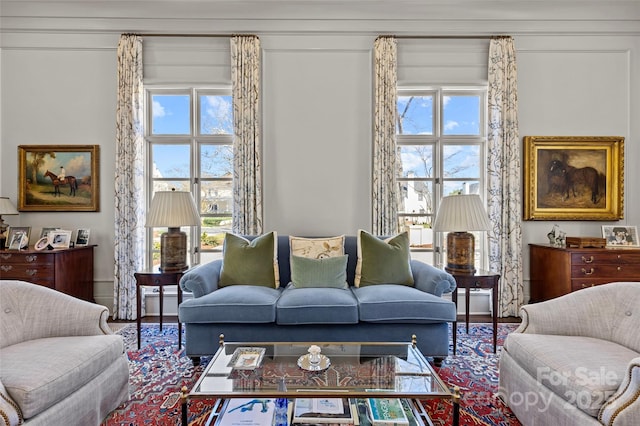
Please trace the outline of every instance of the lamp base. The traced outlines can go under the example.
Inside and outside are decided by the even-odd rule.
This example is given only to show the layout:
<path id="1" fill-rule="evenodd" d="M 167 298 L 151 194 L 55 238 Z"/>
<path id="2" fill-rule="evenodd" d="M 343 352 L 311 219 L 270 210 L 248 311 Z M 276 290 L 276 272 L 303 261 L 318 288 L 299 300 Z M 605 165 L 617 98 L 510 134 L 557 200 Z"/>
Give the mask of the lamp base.
<path id="1" fill-rule="evenodd" d="M 161 234 L 161 247 L 160 251 L 161 257 L 160 271 L 165 272 L 178 272 L 186 270 L 188 267 L 186 262 L 187 242 L 187 238 L 186 233 L 180 231 L 180 228 L 169 228 L 167 232 Z"/>
<path id="2" fill-rule="evenodd" d="M 473 234 L 466 232 L 449 232 L 447 236 L 447 264 L 444 270 L 450 273 L 474 275 L 476 271 L 474 264 L 475 250 L 475 243 Z"/>

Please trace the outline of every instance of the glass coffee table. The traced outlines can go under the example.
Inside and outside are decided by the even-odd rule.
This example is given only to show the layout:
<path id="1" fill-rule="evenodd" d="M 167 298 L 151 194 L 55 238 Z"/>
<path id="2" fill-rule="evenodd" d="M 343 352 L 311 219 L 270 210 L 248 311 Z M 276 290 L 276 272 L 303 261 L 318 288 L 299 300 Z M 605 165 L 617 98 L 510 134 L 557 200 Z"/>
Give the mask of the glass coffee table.
<path id="1" fill-rule="evenodd" d="M 182 389 L 182 424 L 187 425 L 189 399 L 216 399 L 207 424 L 213 424 L 221 413 L 224 401 L 233 398 L 287 398 L 291 401 L 297 398 L 347 398 L 351 400 L 373 398 L 398 398 L 410 402 L 418 425 L 433 424 L 418 400 L 437 398 L 452 400 L 452 425 L 459 426 L 460 393 L 457 387 L 450 389 L 438 376 L 430 364 L 417 348 L 414 336 L 411 342 L 253 342 L 225 342 L 224 337 L 220 335 L 220 346 L 191 390 Z M 320 359 L 309 359 L 311 346 L 320 349 Z"/>

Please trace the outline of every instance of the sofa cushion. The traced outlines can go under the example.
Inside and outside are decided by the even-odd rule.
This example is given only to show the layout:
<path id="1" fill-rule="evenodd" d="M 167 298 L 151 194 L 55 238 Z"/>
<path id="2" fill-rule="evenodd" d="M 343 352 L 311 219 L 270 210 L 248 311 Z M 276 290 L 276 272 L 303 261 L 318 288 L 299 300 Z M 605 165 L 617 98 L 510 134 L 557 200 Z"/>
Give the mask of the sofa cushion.
<path id="1" fill-rule="evenodd" d="M 447 321 L 455 321 L 456 317 L 455 303 L 425 292 L 415 288 L 396 284 L 380 284 L 378 285 L 361 287 L 351 289 L 359 303 L 359 321 L 366 322 L 411 323 L 430 323 Z"/>
<path id="2" fill-rule="evenodd" d="M 377 284 L 399 284 L 413 286 L 414 282 L 410 264 L 409 236 L 407 231 L 385 240 L 380 239 L 363 230 L 358 230 L 357 253 L 358 259 L 356 267 L 355 287 Z"/>
<path id="3" fill-rule="evenodd" d="M 291 255 L 291 275 L 292 283 L 296 288 L 309 287 L 322 287 L 347 288 L 346 275 L 346 270 L 348 255 L 343 255 L 338 257 L 314 258 L 309 258 Z"/>
<path id="4" fill-rule="evenodd" d="M 289 237 L 291 255 L 317 259 L 344 255 L 344 247 L 345 235 L 323 238 L 308 238 L 291 236 Z"/>
<path id="5" fill-rule="evenodd" d="M 277 236 L 275 232 L 269 232 L 250 241 L 242 237 L 229 233 L 225 234 L 223 250 L 223 261 L 218 286 L 223 287 L 234 285 L 254 285 L 275 288 L 279 287 L 279 278 L 277 258 Z"/>
<path id="6" fill-rule="evenodd" d="M 276 321 L 276 303 L 282 290 L 259 286 L 249 285 L 235 285 L 218 289 L 200 298 L 187 300 L 180 304 L 179 311 L 180 322 L 195 323 L 270 323 Z"/>
<path id="7" fill-rule="evenodd" d="M 30 340 L 0 349 L 0 375 L 7 390 L 21 409 L 25 419 L 31 418 L 69 396 L 96 377 L 122 356 L 124 349 L 123 338 L 118 335 L 55 337 Z"/>
<path id="8" fill-rule="evenodd" d="M 342 289 L 334 288 L 299 288 L 289 285 L 283 291 L 277 303 L 277 324 L 284 325 L 311 324 L 353 324 L 358 323 L 358 308 L 357 301 L 349 288 Z"/>
<path id="9" fill-rule="evenodd" d="M 638 356 L 637 352 L 613 342 L 592 337 L 512 333 L 506 339 L 504 348 L 519 365 L 530 375 L 568 402 L 591 416 L 596 416 L 602 405 L 606 401 L 615 393 L 623 379 L 630 360 Z"/>

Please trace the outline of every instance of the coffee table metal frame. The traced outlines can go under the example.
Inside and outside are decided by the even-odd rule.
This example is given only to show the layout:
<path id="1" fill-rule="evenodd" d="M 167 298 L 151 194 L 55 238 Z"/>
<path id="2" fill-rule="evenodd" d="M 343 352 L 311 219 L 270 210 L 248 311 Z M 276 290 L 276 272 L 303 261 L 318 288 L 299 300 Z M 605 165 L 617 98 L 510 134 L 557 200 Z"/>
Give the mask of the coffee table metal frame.
<path id="1" fill-rule="evenodd" d="M 461 395 L 458 387 L 449 388 L 440 378 L 421 352 L 417 348 L 415 335 L 410 342 L 243 342 L 224 342 L 224 335 L 220 335 L 220 347 L 214 355 L 192 389 L 188 391 L 186 387 L 182 387 L 182 425 L 188 425 L 188 403 L 190 399 L 217 398 L 207 424 L 212 424 L 221 413 L 223 402 L 227 398 L 282 397 L 293 399 L 303 396 L 307 398 L 335 397 L 360 398 L 378 397 L 411 399 L 417 420 L 429 425 L 434 425 L 418 400 L 438 398 L 452 400 L 452 425 L 458 426 Z M 251 389 L 234 389 L 227 386 L 214 387 L 206 381 L 225 381 L 232 370 L 231 367 L 218 371 L 211 371 L 226 365 L 231 356 L 231 349 L 239 347 L 252 347 L 303 348 L 311 345 L 326 346 L 352 347 L 358 350 L 360 346 L 374 348 L 378 351 L 376 356 L 369 356 L 368 359 L 391 354 L 400 350 L 406 350 L 420 365 L 421 372 L 416 373 L 398 374 L 404 377 L 431 377 L 431 389 L 419 386 L 399 391 L 392 387 L 371 389 L 363 388 L 340 388 L 323 387 L 315 382 L 313 387 L 299 389 L 295 386 L 285 391 L 279 391 L 274 387 L 262 387 Z M 290 360 L 283 364 L 291 367 L 291 356 L 284 356 Z M 268 355 L 263 362 L 273 362 Z M 206 389 L 201 389 L 205 383 Z"/>

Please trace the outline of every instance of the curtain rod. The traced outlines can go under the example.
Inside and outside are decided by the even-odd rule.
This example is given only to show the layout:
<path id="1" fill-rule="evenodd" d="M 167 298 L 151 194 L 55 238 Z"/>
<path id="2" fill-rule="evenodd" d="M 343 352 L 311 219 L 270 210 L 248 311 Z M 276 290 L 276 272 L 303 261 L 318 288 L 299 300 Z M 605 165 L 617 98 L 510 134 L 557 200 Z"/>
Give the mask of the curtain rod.
<path id="1" fill-rule="evenodd" d="M 388 37 L 393 37 L 397 39 L 489 39 L 503 37 L 509 37 L 507 36 L 481 35 L 452 35 L 450 36 L 442 35 L 391 35 Z"/>
<path id="2" fill-rule="evenodd" d="M 130 33 L 128 34 L 144 37 L 192 37 L 215 38 L 232 38 L 230 37 L 245 35 L 250 36 L 254 34 L 187 34 L 165 33 Z"/>

